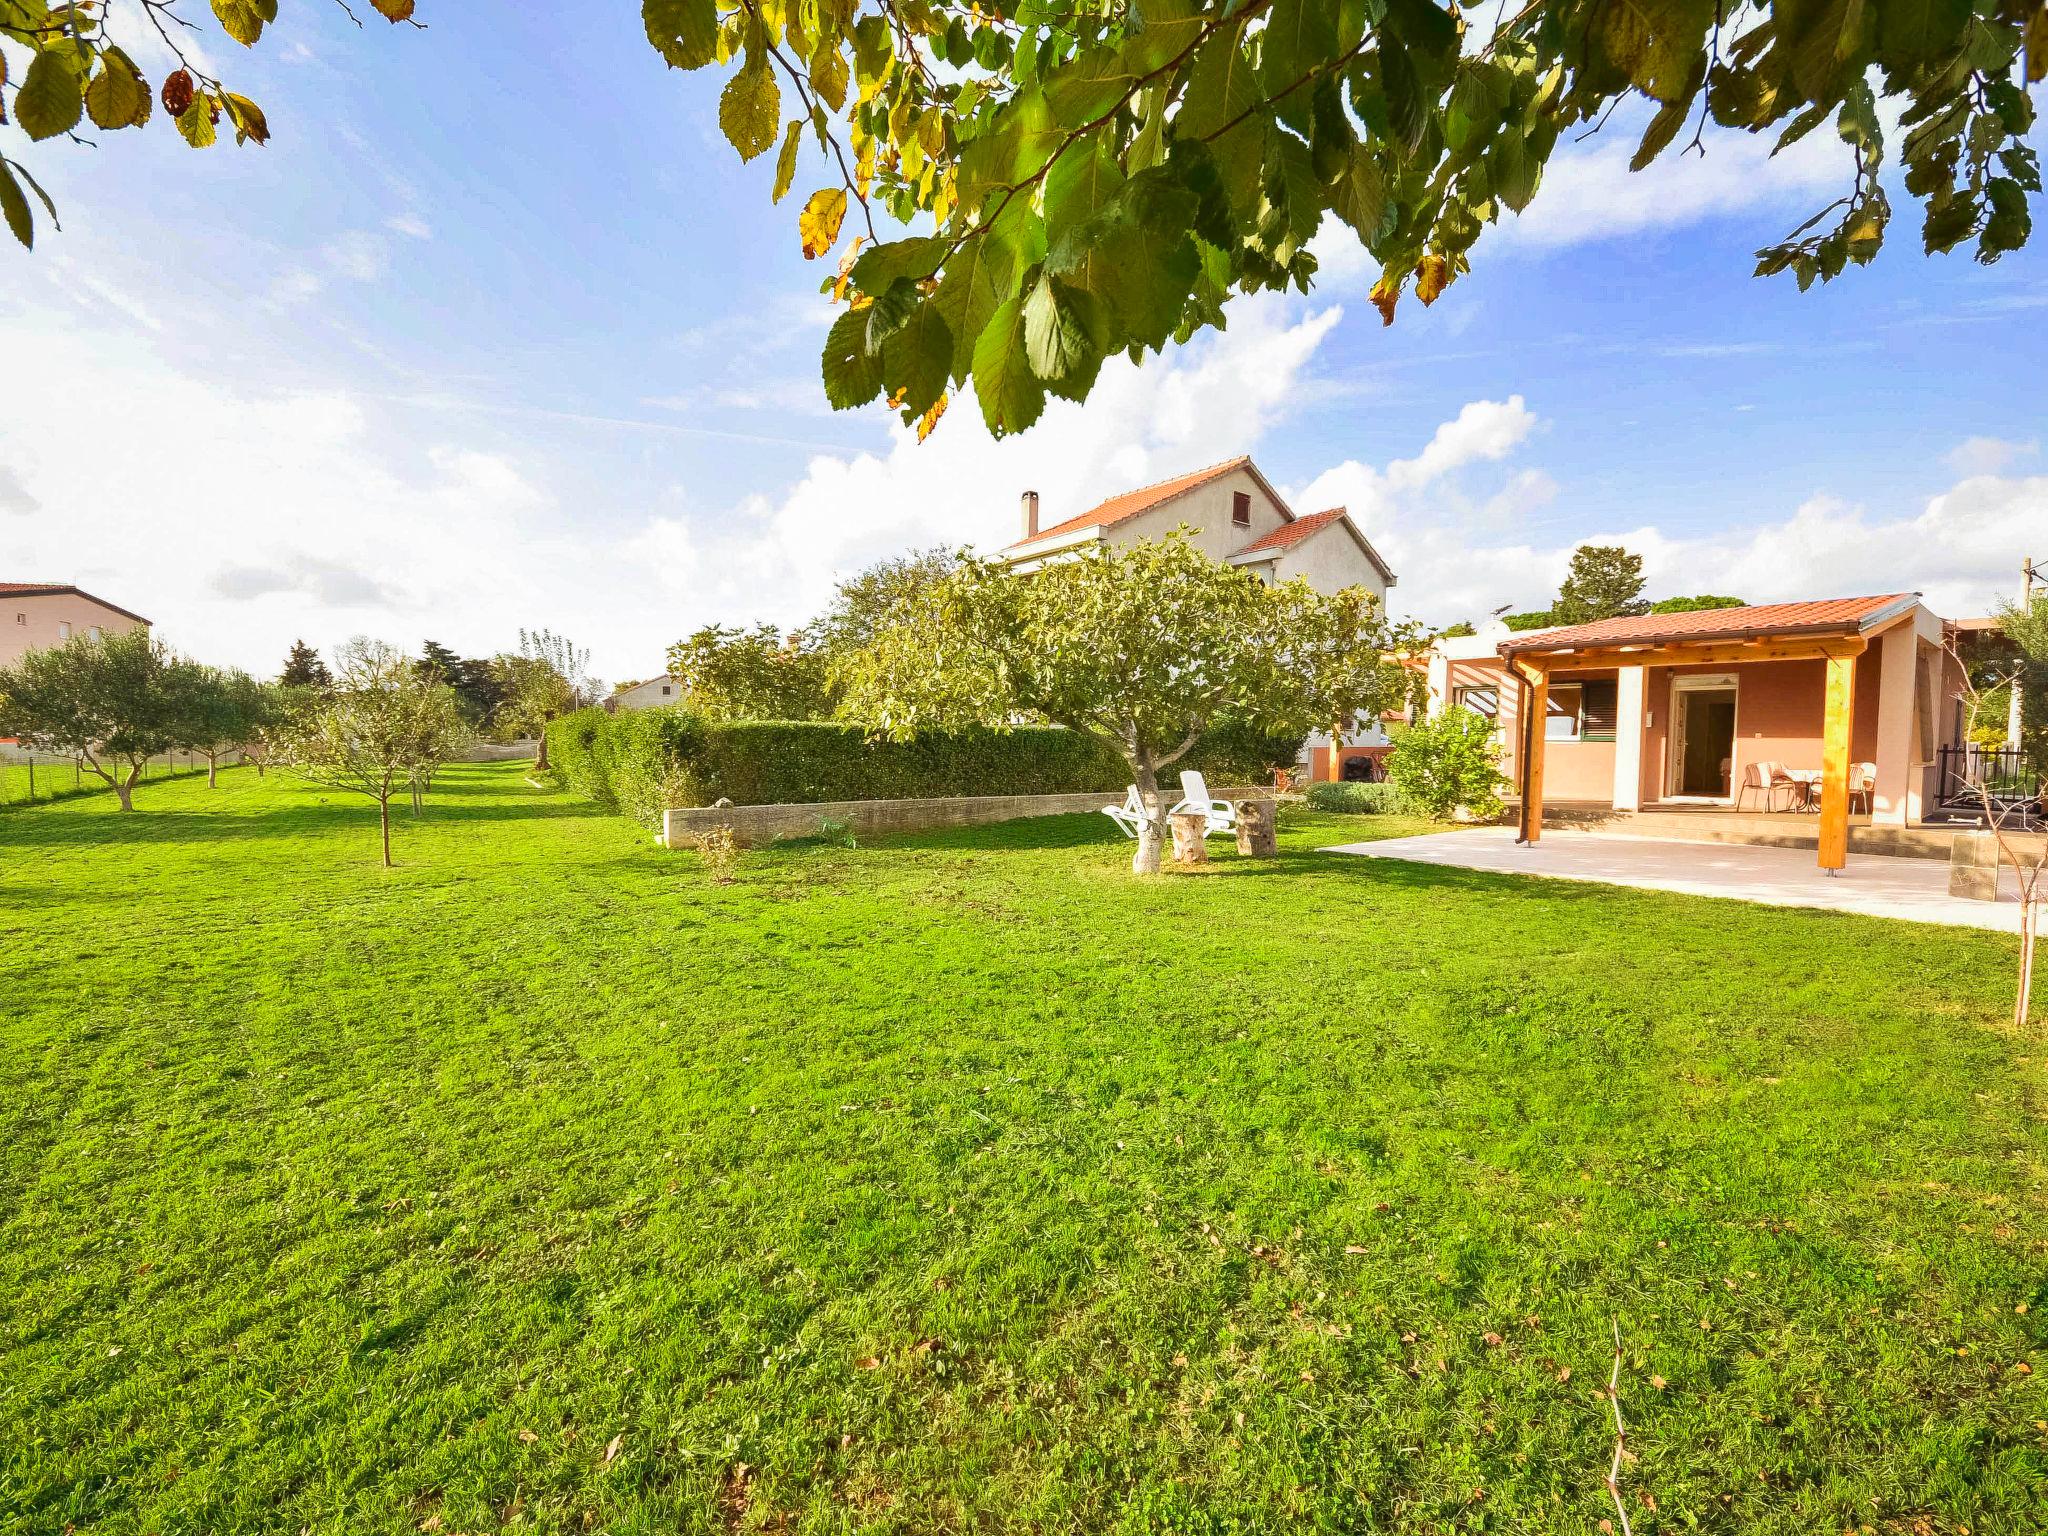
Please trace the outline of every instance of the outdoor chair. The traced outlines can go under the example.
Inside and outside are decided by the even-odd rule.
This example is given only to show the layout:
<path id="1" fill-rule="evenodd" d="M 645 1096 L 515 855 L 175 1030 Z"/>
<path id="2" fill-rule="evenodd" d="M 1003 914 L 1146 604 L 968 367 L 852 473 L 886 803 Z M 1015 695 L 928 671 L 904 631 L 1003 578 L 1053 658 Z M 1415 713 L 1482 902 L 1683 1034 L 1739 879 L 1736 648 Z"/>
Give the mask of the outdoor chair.
<path id="1" fill-rule="evenodd" d="M 1170 810 L 1169 815 L 1201 813 L 1206 817 L 1204 835 L 1235 834 L 1237 825 L 1237 812 L 1230 803 L 1216 799 L 1211 795 L 1203 775 L 1197 771 L 1185 771 L 1181 776 L 1183 799 Z"/>
<path id="2" fill-rule="evenodd" d="M 1798 785 L 1786 775 L 1780 763 L 1767 760 L 1747 763 L 1744 768 L 1742 781 L 1737 792 L 1735 809 L 1741 812 L 1747 797 L 1753 794 L 1760 796 L 1767 812 L 1776 810 L 1775 797 L 1782 789 L 1788 796 L 1788 810 L 1798 793 Z"/>
<path id="3" fill-rule="evenodd" d="M 1128 839 L 1136 839 L 1139 835 L 1139 826 L 1146 818 L 1146 812 L 1134 783 L 1128 787 L 1126 799 L 1121 805 L 1104 806 L 1101 812 L 1113 821 Z"/>
<path id="4" fill-rule="evenodd" d="M 1874 809 L 1874 790 L 1876 766 L 1873 762 L 1853 764 L 1849 785 L 1849 804 L 1852 811 L 1856 809 L 1860 799 L 1864 813 L 1872 813 Z"/>

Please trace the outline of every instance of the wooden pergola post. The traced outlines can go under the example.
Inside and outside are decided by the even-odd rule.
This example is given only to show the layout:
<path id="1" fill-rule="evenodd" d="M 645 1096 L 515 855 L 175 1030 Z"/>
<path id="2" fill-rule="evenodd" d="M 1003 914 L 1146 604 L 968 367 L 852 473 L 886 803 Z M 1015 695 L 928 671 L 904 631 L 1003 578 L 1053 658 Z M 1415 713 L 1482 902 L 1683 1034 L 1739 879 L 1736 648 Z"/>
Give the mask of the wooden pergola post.
<path id="1" fill-rule="evenodd" d="M 1541 665 L 1519 662 L 1515 669 L 1526 685 L 1526 710 L 1519 732 L 1523 748 L 1520 774 L 1522 789 L 1518 841 L 1534 845 L 1540 838 L 1543 813 L 1543 785 L 1548 689 L 1547 668 Z"/>
<path id="2" fill-rule="evenodd" d="M 1857 654 L 1831 654 L 1827 657 L 1818 863 L 1823 870 L 1838 871 L 1846 865 L 1855 681 Z"/>

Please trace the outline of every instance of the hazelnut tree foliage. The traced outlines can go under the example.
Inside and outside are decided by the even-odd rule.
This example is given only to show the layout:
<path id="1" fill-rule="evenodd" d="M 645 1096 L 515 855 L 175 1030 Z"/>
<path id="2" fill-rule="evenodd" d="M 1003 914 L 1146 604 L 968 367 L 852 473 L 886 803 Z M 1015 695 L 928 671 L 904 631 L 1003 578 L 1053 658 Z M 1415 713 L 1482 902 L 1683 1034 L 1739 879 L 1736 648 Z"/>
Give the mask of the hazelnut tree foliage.
<path id="1" fill-rule="evenodd" d="M 842 255 L 829 288 L 844 304 L 823 349 L 824 390 L 841 409 L 883 398 L 928 432 L 953 389 L 971 380 L 992 432 L 1017 432 L 1038 418 L 1048 393 L 1083 399 L 1109 354 L 1140 355 L 1217 326 L 1233 294 L 1309 286 L 1317 263 L 1307 247 L 1329 213 L 1348 227 L 1383 268 L 1372 297 L 1390 324 L 1404 289 L 1429 304 L 1463 272 L 1485 227 L 1530 204 L 1558 142 L 1594 132 L 1631 96 L 1655 106 L 1632 164 L 1698 148 L 1705 121 L 1770 136 L 1779 148 L 1819 131 L 1840 139 L 1844 194 L 1758 256 L 1758 274 L 1792 273 L 1803 289 L 1877 254 L 1893 212 L 1881 171 L 1896 157 L 1930 253 L 1970 245 L 1986 263 L 2026 243 L 2041 182 L 2028 87 L 2048 76 L 2048 0 L 1535 0 L 1467 12 L 1427 0 L 642 0 L 646 36 L 672 67 L 720 71 L 719 122 L 743 160 L 772 156 L 774 199 L 792 191 L 806 139 L 820 150 L 831 183 L 806 194 L 796 223 L 806 256 Z M 211 144 L 223 119 L 241 141 L 268 137 L 259 108 L 188 65 L 152 88 L 120 45 L 123 29 L 154 28 L 174 49 L 199 0 L 0 0 L 0 35 L 32 52 L 26 73 L 8 85 L 12 121 L 32 139 L 145 124 L 156 96 L 190 143 Z M 0 148 L 0 202 L 17 237 L 31 237 L 27 169 Z M 228 36 L 255 44 L 277 0 L 209 0 Z M 410 19 L 414 0 L 370 0 L 392 21 Z"/>

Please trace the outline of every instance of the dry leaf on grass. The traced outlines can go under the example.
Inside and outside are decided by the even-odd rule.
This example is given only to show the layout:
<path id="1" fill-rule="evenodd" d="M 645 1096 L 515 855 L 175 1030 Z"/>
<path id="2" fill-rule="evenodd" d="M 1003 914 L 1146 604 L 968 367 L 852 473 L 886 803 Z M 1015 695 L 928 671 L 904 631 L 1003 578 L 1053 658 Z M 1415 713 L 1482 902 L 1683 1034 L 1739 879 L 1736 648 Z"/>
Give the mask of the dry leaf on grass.
<path id="1" fill-rule="evenodd" d="M 615 1460 L 623 1445 L 623 1432 L 612 1438 L 605 1448 L 603 1455 L 603 1462 L 608 1465 Z"/>

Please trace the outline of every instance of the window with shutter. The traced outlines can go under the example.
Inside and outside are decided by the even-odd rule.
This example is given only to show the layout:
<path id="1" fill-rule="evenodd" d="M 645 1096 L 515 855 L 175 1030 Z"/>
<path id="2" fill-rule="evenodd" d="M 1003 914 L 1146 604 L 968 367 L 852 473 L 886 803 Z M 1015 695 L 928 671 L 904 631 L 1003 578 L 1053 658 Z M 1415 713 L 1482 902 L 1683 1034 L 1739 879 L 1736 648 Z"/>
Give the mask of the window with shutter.
<path id="1" fill-rule="evenodd" d="M 1232 523 L 1238 526 L 1249 526 L 1251 521 L 1250 511 L 1251 507 L 1251 499 L 1248 493 L 1238 492 L 1233 494 Z"/>
<path id="2" fill-rule="evenodd" d="M 1618 723 L 1618 683 L 1612 680 L 1586 681 L 1581 689 L 1581 739 L 1592 741 L 1612 741 L 1616 739 Z"/>

